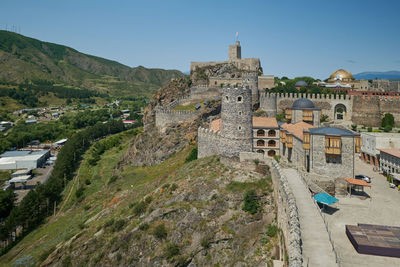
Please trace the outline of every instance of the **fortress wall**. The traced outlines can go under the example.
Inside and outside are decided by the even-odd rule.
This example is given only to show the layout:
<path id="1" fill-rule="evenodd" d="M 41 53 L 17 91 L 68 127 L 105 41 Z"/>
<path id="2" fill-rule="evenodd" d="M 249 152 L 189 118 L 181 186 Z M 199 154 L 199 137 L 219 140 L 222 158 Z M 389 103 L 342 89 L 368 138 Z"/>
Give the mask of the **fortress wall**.
<path id="1" fill-rule="evenodd" d="M 261 65 L 260 60 L 257 58 L 244 58 L 240 59 L 237 59 L 229 61 L 235 63 L 236 67 L 239 69 L 249 71 L 257 71 L 260 69 Z"/>
<path id="2" fill-rule="evenodd" d="M 282 230 L 285 244 L 289 258 L 289 266 L 302 266 L 302 254 L 300 222 L 295 198 L 289 185 L 286 177 L 282 173 L 279 164 L 278 165 L 274 159 L 270 161 L 272 179 L 274 190 L 274 197 L 277 208 L 277 217 L 278 225 Z"/>
<path id="3" fill-rule="evenodd" d="M 188 120 L 195 118 L 198 112 L 198 111 L 193 112 L 191 111 L 177 111 L 161 109 L 157 109 L 155 115 L 156 125 L 159 129 L 163 130 L 168 124 L 171 124 L 182 123 Z"/>
<path id="4" fill-rule="evenodd" d="M 353 96 L 353 107 L 352 121 L 356 124 L 368 126 L 381 126 L 381 121 L 385 113 L 391 113 L 394 117 L 396 126 L 400 126 L 400 98 L 397 96 Z"/>
<path id="5" fill-rule="evenodd" d="M 220 155 L 220 151 L 222 135 L 221 137 L 220 132 L 207 129 L 200 127 L 198 129 L 198 158 L 208 157 L 209 156 L 216 155 Z"/>
<path id="6" fill-rule="evenodd" d="M 350 121 L 353 107 L 352 96 L 342 95 L 326 95 L 316 94 L 286 93 L 279 94 L 273 93 L 267 93 L 263 92 L 260 97 L 260 108 L 268 113 L 272 113 L 271 106 L 276 108 L 276 113 L 281 113 L 282 109 L 290 108 L 293 104 L 293 102 L 302 97 L 307 98 L 313 101 L 316 107 L 321 109 L 321 114 L 328 115 L 329 119 L 334 119 L 335 113 L 335 105 L 341 104 L 345 106 L 347 111 L 343 119 Z"/>
<path id="7" fill-rule="evenodd" d="M 210 98 L 212 99 L 222 94 L 222 88 L 213 88 L 206 86 L 208 87 L 192 87 L 190 90 L 190 95 L 191 99 L 199 99 Z"/>
<path id="8" fill-rule="evenodd" d="M 191 62 L 190 65 L 190 70 L 191 72 L 196 70 L 196 69 L 210 66 L 214 66 L 222 64 L 226 64 L 229 62 L 227 61 L 210 61 L 208 62 Z"/>

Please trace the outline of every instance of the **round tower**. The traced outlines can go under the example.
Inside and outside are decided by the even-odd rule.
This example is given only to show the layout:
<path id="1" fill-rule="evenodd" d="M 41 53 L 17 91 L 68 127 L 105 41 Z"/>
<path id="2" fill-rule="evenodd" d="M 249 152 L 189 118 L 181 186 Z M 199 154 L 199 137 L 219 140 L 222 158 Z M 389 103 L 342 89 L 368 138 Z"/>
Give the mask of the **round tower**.
<path id="1" fill-rule="evenodd" d="M 258 73 L 256 72 L 248 72 L 242 74 L 242 85 L 247 88 L 251 89 L 252 97 L 252 103 L 253 105 L 259 103 L 259 99 L 258 80 Z"/>
<path id="2" fill-rule="evenodd" d="M 252 98 L 251 89 L 247 87 L 242 86 L 238 88 L 223 88 L 221 111 L 221 134 L 223 137 L 224 141 L 221 145 L 221 154 L 229 157 L 238 156 L 240 152 L 252 152 Z"/>

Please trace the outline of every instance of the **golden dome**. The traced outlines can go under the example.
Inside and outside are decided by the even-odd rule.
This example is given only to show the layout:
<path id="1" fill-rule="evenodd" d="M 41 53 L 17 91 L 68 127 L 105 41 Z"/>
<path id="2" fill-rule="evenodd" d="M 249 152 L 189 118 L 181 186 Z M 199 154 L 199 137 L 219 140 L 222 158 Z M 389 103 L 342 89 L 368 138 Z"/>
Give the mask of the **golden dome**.
<path id="1" fill-rule="evenodd" d="M 349 72 L 343 69 L 340 69 L 334 72 L 330 75 L 329 80 L 341 80 L 345 81 L 354 80 L 354 79 L 353 75 Z"/>

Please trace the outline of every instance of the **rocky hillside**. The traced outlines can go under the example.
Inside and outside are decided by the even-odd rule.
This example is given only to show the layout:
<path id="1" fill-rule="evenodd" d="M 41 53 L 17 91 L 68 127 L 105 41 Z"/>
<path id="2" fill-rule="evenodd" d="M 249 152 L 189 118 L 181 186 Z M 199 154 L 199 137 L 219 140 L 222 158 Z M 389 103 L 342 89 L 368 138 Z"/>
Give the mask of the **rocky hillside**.
<path id="1" fill-rule="evenodd" d="M 162 88 L 154 95 L 145 111 L 144 121 L 145 131 L 134 140 L 132 140 L 131 147 L 121 161 L 121 166 L 128 165 L 133 165 L 137 166 L 146 165 L 152 165 L 160 163 L 175 153 L 183 149 L 187 144 L 196 143 L 198 127 L 208 123 L 210 117 L 219 115 L 221 106 L 219 101 L 207 101 L 206 104 L 203 104 L 197 117 L 191 121 L 180 124 L 170 125 L 165 132 L 160 132 L 155 125 L 155 108 L 158 106 L 164 106 L 175 100 L 188 95 L 191 81 L 188 77 L 172 80 L 168 85 Z"/>
<path id="2" fill-rule="evenodd" d="M 116 95 L 125 95 L 136 96 L 139 94 L 149 96 L 155 92 L 160 87 L 173 78 L 185 76 L 181 72 L 176 70 L 148 69 L 140 66 L 135 68 L 131 68 L 114 61 L 81 53 L 72 48 L 56 44 L 41 41 L 8 31 L 0 31 L 0 80 L 10 82 L 20 83 L 26 80 L 45 80 L 83 88 L 91 89 Z"/>
<path id="3" fill-rule="evenodd" d="M 46 223 L 28 235 L 10 251 L 0 258 L 0 265 L 72 266 L 249 266 L 264 266 L 278 255 L 279 232 L 275 224 L 275 213 L 271 182 L 268 175 L 250 171 L 234 170 L 223 165 L 218 157 L 212 157 L 186 162 L 194 146 L 186 147 L 160 164 L 146 167 L 135 167 L 129 166 L 117 174 L 113 174 L 119 163 L 119 158 L 128 148 L 129 133 L 122 133 L 121 145 L 105 152 L 96 166 L 89 165 L 90 151 L 85 156 L 76 177 L 66 187 L 63 200 L 56 215 L 49 218 Z"/>

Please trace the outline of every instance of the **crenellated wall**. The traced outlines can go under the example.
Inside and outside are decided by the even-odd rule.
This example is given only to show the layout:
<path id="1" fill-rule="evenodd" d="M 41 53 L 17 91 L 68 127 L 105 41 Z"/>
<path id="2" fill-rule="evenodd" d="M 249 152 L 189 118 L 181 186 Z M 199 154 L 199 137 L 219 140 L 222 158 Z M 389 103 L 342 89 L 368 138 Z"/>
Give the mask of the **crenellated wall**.
<path id="1" fill-rule="evenodd" d="M 221 135 L 219 131 L 214 131 L 210 129 L 199 127 L 198 130 L 198 158 L 201 158 L 214 155 L 218 155 L 222 154 L 220 149 L 222 145 L 222 141 L 223 137 Z"/>
<path id="2" fill-rule="evenodd" d="M 294 101 L 300 98 L 304 97 L 312 100 L 317 108 L 321 108 L 321 113 L 328 116 L 330 120 L 337 118 L 337 112 L 340 108 L 344 109 L 343 120 L 352 122 L 359 125 L 372 126 L 380 126 L 381 120 L 385 113 L 390 113 L 394 115 L 396 125 L 400 125 L 400 100 L 399 96 L 364 96 L 342 95 L 306 94 L 296 93 L 274 93 L 262 92 L 260 95 L 260 108 L 267 112 L 268 116 L 274 116 L 278 113 L 281 113 L 283 109 L 291 107 Z"/>

